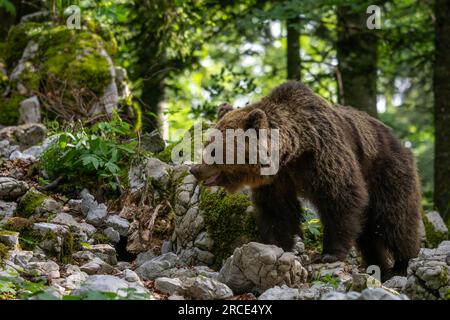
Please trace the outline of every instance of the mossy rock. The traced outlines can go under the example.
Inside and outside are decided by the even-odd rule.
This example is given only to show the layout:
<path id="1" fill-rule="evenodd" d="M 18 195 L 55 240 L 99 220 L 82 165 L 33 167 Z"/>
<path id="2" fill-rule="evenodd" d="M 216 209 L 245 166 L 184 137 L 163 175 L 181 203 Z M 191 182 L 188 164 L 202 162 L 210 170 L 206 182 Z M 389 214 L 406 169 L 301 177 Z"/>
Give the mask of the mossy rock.
<path id="1" fill-rule="evenodd" d="M 39 243 L 39 242 L 43 240 L 43 236 L 38 232 L 32 229 L 33 222 L 28 219 L 20 217 L 13 217 L 9 219 L 5 226 L 4 225 L 5 229 L 10 231 L 19 232 L 19 243 L 21 248 L 25 250 L 33 250 Z"/>
<path id="2" fill-rule="evenodd" d="M 200 197 L 200 209 L 202 210 L 207 231 L 214 241 L 213 248 L 213 253 L 215 257 L 215 265 L 220 266 L 224 259 L 228 258 L 233 252 L 235 248 L 251 241 L 257 240 L 257 230 L 253 215 L 246 209 L 252 204 L 244 194 L 228 194 L 225 190 L 221 189 L 216 192 L 203 188 Z"/>
<path id="3" fill-rule="evenodd" d="M 36 39 L 45 29 L 49 27 L 49 23 L 45 24 L 33 22 L 24 22 L 26 23 L 21 23 L 12 27 L 9 31 L 7 40 L 4 46 L 4 58 L 8 71 L 11 72 L 18 62 L 22 56 L 23 52 L 28 44 L 30 40 Z"/>
<path id="4" fill-rule="evenodd" d="M 37 213 L 35 210 L 41 206 L 47 198 L 47 196 L 40 192 L 33 189 L 30 189 L 19 201 L 15 212 L 15 216 L 19 217 L 28 218 Z"/>
<path id="5" fill-rule="evenodd" d="M 437 221 L 441 219 L 437 212 L 429 212 L 427 213 L 422 213 L 422 217 L 425 228 L 426 238 L 426 243 L 427 247 L 435 248 L 443 241 L 448 240 L 448 230 L 443 221 Z M 434 222 L 434 224 L 430 220 L 431 218 Z M 430 218 L 427 216 L 430 215 Z"/>
<path id="6" fill-rule="evenodd" d="M 45 95 L 48 92 L 64 101 L 64 105 L 71 106 L 71 111 L 82 103 L 93 103 L 94 97 L 100 98 L 111 81 L 110 64 L 105 54 L 113 42 L 111 38 L 112 34 L 106 33 L 108 43 L 100 36 L 86 29 L 78 30 L 70 30 L 64 25 L 58 25 L 53 22 L 40 23 L 34 22 L 25 22 L 11 28 L 6 42 L 3 47 L 5 65 L 9 73 L 17 66 L 27 45 L 32 41 L 38 45 L 38 51 L 24 63 L 24 67 L 17 80 L 25 87 L 28 95 L 39 91 Z M 9 83 L 13 89 L 13 96 L 9 98 L 0 98 L 0 125 L 12 125 L 17 123 L 19 103 L 26 97 L 21 97 L 19 102 L 16 91 L 17 83 Z M 3 76 L 0 80 L 0 86 L 6 87 L 6 84 L 2 84 Z M 83 111 L 78 116 L 83 117 Z"/>

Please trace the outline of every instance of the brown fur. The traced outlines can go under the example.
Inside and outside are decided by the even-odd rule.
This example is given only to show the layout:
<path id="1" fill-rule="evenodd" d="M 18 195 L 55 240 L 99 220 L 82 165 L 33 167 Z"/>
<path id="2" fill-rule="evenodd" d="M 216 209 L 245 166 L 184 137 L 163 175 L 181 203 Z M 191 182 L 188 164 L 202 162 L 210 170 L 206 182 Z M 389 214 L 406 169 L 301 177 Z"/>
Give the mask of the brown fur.
<path id="1" fill-rule="evenodd" d="M 364 113 L 349 107 L 330 105 L 305 86 L 296 82 L 288 82 L 276 88 L 259 102 L 231 111 L 222 112 L 216 128 L 222 130 L 229 128 L 278 128 L 280 132 L 280 169 L 275 176 L 259 176 L 258 165 L 197 165 L 192 168 L 192 172 L 200 181 L 215 174 L 221 173 L 214 185 L 221 185 L 233 192 L 245 186 L 251 186 L 253 201 L 257 210 L 257 223 L 263 241 L 281 246 L 287 250 L 291 249 L 294 235 L 299 233 L 299 227 L 301 211 L 297 196 L 310 200 L 317 207 L 324 228 L 323 251 L 321 259 L 326 262 L 345 259 L 351 245 L 358 244 L 367 265 L 377 264 L 385 272 L 391 267 L 390 260 L 394 260 L 393 272 L 405 272 L 408 260 L 418 254 L 419 246 L 418 226 L 419 222 L 420 189 L 413 156 L 393 135 L 390 129 L 377 120 Z"/>

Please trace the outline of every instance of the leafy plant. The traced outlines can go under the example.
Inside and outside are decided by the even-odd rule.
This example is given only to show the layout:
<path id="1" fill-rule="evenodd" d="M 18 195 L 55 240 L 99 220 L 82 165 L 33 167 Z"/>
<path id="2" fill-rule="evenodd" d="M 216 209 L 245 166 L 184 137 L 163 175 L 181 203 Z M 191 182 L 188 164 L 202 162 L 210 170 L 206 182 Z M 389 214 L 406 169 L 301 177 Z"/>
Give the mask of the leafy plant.
<path id="1" fill-rule="evenodd" d="M 304 218 L 304 222 L 302 226 L 304 241 L 305 245 L 309 246 L 311 248 L 317 249 L 321 246 L 322 238 L 322 226 L 320 220 L 315 217 L 312 211 L 305 207 Z"/>
<path id="2" fill-rule="evenodd" d="M 53 145 L 45 152 L 40 161 L 40 165 L 45 172 L 51 179 L 55 179 L 60 176 L 64 176 L 68 179 L 79 179 L 83 177 L 97 177 L 97 181 L 107 183 L 112 190 L 116 190 L 119 186 L 119 177 L 123 176 L 126 172 L 126 167 L 129 159 L 134 154 L 137 143 L 136 141 L 129 142 L 127 139 L 133 133 L 130 124 L 117 119 L 110 122 L 100 122 L 89 128 L 81 126 L 78 130 L 74 130 L 61 133 L 57 142 Z"/>

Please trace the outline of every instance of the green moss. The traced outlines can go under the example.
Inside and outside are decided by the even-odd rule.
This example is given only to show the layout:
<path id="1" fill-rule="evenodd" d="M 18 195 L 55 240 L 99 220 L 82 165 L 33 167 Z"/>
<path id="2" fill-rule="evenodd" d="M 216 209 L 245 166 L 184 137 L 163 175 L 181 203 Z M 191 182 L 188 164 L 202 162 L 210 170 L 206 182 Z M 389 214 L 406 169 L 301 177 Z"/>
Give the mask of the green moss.
<path id="1" fill-rule="evenodd" d="M 14 235 L 18 232 L 6 230 L 1 230 L 0 233 L 0 235 L 4 235 L 6 236 L 10 235 Z"/>
<path id="2" fill-rule="evenodd" d="M 111 79 L 107 60 L 98 53 L 104 46 L 102 39 L 96 35 L 85 31 L 80 31 L 70 30 L 63 26 L 58 26 L 53 28 L 43 35 L 40 41 L 40 46 L 46 50 L 42 53 L 47 80 L 49 81 L 70 79 L 71 85 L 78 88 L 87 87 L 97 96 L 101 96 L 105 88 L 109 83 Z"/>
<path id="3" fill-rule="evenodd" d="M 425 228 L 426 236 L 426 243 L 427 247 L 434 248 L 438 246 L 441 242 L 448 239 L 448 235 L 443 233 L 436 232 L 434 229 L 433 225 L 429 222 L 424 213 L 422 213 L 422 217 Z"/>
<path id="4" fill-rule="evenodd" d="M 36 246 L 43 238 L 39 232 L 32 229 L 32 225 L 33 223 L 29 220 L 25 218 L 19 217 L 13 217 L 9 219 L 5 226 L 5 229 L 21 233 L 19 234 L 19 243 L 22 249 L 27 250 L 33 250 Z"/>
<path id="5" fill-rule="evenodd" d="M 25 48 L 30 40 L 38 38 L 40 33 L 48 27 L 48 25 L 40 23 L 32 22 L 28 22 L 24 23 L 21 23 L 14 26 L 9 30 L 7 41 L 4 48 L 4 57 L 8 70 L 11 71 L 20 59 Z"/>
<path id="6" fill-rule="evenodd" d="M 102 233 L 95 233 L 90 237 L 94 240 L 94 244 L 105 244 L 109 243 L 109 238 L 108 240 L 107 236 Z"/>
<path id="7" fill-rule="evenodd" d="M 16 93 L 7 98 L 0 95 L 0 124 L 7 126 L 16 125 L 18 121 L 19 115 L 19 109 L 20 103 L 26 98 Z"/>
<path id="8" fill-rule="evenodd" d="M 64 236 L 62 244 L 59 261 L 64 264 L 68 264 L 72 263 L 72 257 L 74 250 L 74 237 L 72 233 L 71 232 L 67 232 Z"/>
<path id="9" fill-rule="evenodd" d="M 252 204 L 244 194 L 227 194 L 227 192 L 221 189 L 217 192 L 212 192 L 203 187 L 200 197 L 200 209 L 203 211 L 205 223 L 208 232 L 212 237 L 214 242 L 213 249 L 213 253 L 215 256 L 215 265 L 220 266 L 223 260 L 230 256 L 235 248 L 243 244 L 256 239 L 257 235 L 255 222 L 251 213 L 247 212 L 247 208 Z"/>
<path id="10" fill-rule="evenodd" d="M 32 215 L 36 213 L 36 209 L 44 202 L 47 197 L 40 192 L 32 189 L 30 189 L 20 200 L 18 204 L 15 212 L 15 216 L 27 218 L 31 217 Z"/>
<path id="11" fill-rule="evenodd" d="M 1 260 L 8 257 L 9 252 L 9 248 L 5 245 L 2 243 L 0 243 L 0 260 Z"/>

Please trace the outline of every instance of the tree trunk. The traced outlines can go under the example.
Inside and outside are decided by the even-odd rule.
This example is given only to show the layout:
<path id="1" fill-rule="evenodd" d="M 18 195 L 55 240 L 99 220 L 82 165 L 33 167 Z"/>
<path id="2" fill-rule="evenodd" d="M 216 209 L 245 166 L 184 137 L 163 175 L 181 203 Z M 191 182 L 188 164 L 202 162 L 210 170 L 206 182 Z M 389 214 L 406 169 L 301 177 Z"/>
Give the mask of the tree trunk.
<path id="1" fill-rule="evenodd" d="M 447 223 L 450 223 L 450 18 L 450 2 L 447 0 L 435 0 L 435 52 L 434 75 L 434 113 L 435 135 L 434 185 L 434 204 Z"/>
<path id="2" fill-rule="evenodd" d="M 341 82 L 338 87 L 340 88 L 339 97 L 339 102 L 345 105 L 349 105 L 360 110 L 364 111 L 377 118 L 376 98 L 377 73 L 377 38 L 375 35 L 376 30 L 369 30 L 366 25 L 367 16 L 365 11 L 359 12 L 354 12 L 349 6 L 342 6 L 337 9 L 338 27 L 337 55 L 340 78 Z"/>
<path id="3" fill-rule="evenodd" d="M 300 41 L 300 30 L 299 32 L 300 24 L 300 18 L 297 18 L 286 19 L 287 35 L 287 78 L 291 80 L 300 80 L 301 76 L 300 71 L 301 73 Z"/>

